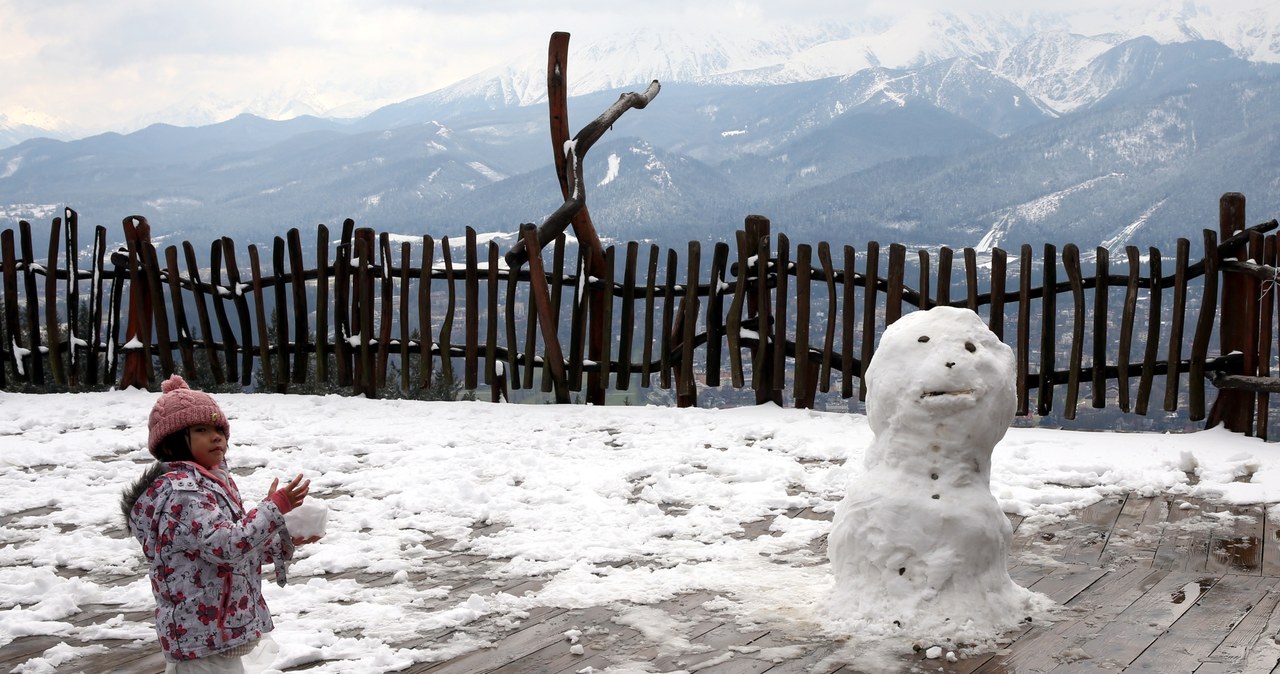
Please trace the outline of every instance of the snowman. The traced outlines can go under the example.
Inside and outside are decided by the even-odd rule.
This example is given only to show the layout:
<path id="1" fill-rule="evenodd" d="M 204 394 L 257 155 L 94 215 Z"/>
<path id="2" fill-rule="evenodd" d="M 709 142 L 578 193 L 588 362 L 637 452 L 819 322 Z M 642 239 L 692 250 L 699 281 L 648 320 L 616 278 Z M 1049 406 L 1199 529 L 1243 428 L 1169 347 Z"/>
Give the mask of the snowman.
<path id="1" fill-rule="evenodd" d="M 865 455 L 865 470 L 852 480 L 835 514 L 827 545 L 835 580 L 830 609 L 833 618 L 879 623 L 908 636 L 954 639 L 999 633 L 1047 606 L 1047 598 L 1015 585 L 1006 570 L 1012 527 L 990 490 L 991 454 L 1013 419 L 1016 404 L 1014 359 L 1010 348 L 999 340 L 971 310 L 946 307 L 910 313 L 886 329 L 865 376 L 867 385 L 866 414 L 875 439 Z"/>

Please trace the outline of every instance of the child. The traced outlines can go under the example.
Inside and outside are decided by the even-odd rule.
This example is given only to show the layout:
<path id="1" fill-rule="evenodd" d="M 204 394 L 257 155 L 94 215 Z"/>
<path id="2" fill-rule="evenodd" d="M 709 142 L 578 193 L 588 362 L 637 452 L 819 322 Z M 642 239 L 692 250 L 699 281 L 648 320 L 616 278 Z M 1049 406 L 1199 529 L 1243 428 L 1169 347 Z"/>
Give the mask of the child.
<path id="1" fill-rule="evenodd" d="M 156 603 L 156 631 L 167 662 L 166 674 L 205 672 L 243 673 L 242 656 L 252 651 L 260 638 L 274 627 L 261 590 L 261 564 L 274 563 L 277 582 L 282 585 L 296 546 L 315 539 L 290 539 L 283 515 L 303 503 L 310 486 L 299 474 L 281 490 L 273 480 L 266 499 L 247 511 L 225 461 L 230 424 L 210 395 L 192 389 L 176 374 L 162 384 L 162 393 L 150 413 L 148 448 L 157 461 L 122 497 L 122 510 L 149 563 L 151 584 Z"/>

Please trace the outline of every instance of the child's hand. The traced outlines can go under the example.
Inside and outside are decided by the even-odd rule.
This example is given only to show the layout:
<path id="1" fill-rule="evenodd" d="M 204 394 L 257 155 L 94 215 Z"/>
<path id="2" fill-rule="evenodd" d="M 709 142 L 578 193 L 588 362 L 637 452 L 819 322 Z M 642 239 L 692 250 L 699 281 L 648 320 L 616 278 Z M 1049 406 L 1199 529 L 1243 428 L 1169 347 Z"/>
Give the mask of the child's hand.
<path id="1" fill-rule="evenodd" d="M 299 546 L 314 543 L 320 540 L 322 536 L 317 535 L 310 537 L 293 537 L 292 541 L 295 546 Z"/>
<path id="2" fill-rule="evenodd" d="M 308 493 L 310 482 L 309 480 L 303 481 L 303 474 L 298 474 L 284 489 L 284 493 L 289 503 L 291 508 L 296 508 L 303 503 Z M 276 492 L 279 481 L 278 479 L 274 479 L 268 491 L 267 497 L 269 498 Z"/>

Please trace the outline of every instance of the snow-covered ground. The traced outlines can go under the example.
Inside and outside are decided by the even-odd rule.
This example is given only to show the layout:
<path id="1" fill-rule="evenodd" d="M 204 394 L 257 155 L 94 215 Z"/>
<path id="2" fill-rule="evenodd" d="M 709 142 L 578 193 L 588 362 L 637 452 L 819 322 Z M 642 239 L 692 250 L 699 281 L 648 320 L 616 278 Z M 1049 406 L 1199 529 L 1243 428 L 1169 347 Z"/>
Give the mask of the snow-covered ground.
<path id="1" fill-rule="evenodd" d="M 272 478 L 305 473 L 330 511 L 324 541 L 301 549 L 288 587 L 266 586 L 281 652 L 277 667 L 329 659 L 314 672 L 377 672 L 480 648 L 483 641 L 463 635 L 410 650 L 391 646 L 436 628 L 510 616 L 513 621 L 535 606 L 626 605 L 632 622 L 663 618 L 643 606 L 698 589 L 721 594 L 716 609 L 739 621 L 785 622 L 787 629 L 821 635 L 833 628 L 822 607 L 833 585 L 828 563 L 808 545 L 829 531 L 830 521 L 786 516 L 788 508 L 832 511 L 861 465 L 872 434 L 864 416 L 766 407 L 722 410 L 378 401 L 340 397 L 224 394 L 215 396 L 232 421 L 230 461 L 246 499 L 263 494 Z M 22 635 L 155 640 L 151 624 L 122 619 L 89 628 L 70 624 L 82 604 L 119 604 L 121 611 L 150 610 L 153 601 L 146 579 L 117 585 L 109 579 L 145 571 L 136 541 L 124 535 L 117 498 L 148 462 L 145 422 L 156 393 L 122 392 L 50 395 L 0 394 L 0 563 L 0 649 Z M 994 450 L 990 486 L 1004 511 L 1027 516 L 1022 526 L 1041 525 L 1117 492 L 1187 494 L 1238 503 L 1280 502 L 1280 455 L 1274 446 L 1217 429 L 1186 435 L 1088 433 L 1014 428 Z M 448 562 L 445 553 L 425 547 L 443 538 L 496 561 L 493 572 L 510 577 L 540 576 L 546 581 L 536 593 L 476 596 L 439 609 L 439 589 L 419 589 L 409 577 Z M 733 538 L 745 524 L 776 514 L 771 536 Z M 15 671 L 54 671 L 64 648 L 38 656 Z M 390 581 L 365 585 L 324 574 L 360 570 Z M 884 626 L 869 625 L 852 640 L 883 640 Z M 470 539 L 471 528 L 485 523 L 499 524 Z"/>

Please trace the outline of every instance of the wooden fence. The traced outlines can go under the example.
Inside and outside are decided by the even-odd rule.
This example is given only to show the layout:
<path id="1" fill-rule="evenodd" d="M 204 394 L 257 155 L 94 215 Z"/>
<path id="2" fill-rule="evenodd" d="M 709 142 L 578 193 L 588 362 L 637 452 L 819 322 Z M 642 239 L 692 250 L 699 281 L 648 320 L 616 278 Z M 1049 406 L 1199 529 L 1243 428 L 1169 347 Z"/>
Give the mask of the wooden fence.
<path id="1" fill-rule="evenodd" d="M 335 246 L 323 224 L 315 232 L 314 261 L 306 263 L 299 229 L 275 238 L 269 255 L 250 244 L 245 269 L 230 238 L 215 239 L 202 261 L 190 241 L 157 249 L 143 217 L 124 218 L 125 246 L 108 253 L 106 228 L 99 226 L 83 251 L 74 210 L 51 223 L 47 258 L 38 262 L 30 223 L 0 233 L 0 358 L 0 389 L 50 391 L 136 386 L 152 388 L 174 371 L 201 385 L 286 392 L 340 387 L 356 395 L 413 394 L 430 386 L 435 371 L 471 390 L 486 386 L 495 402 L 514 390 L 537 391 L 568 403 L 575 391 L 665 389 L 682 405 L 697 405 L 699 391 L 725 386 L 754 392 L 754 401 L 812 407 L 819 393 L 847 400 L 866 394 L 860 375 L 874 354 L 878 333 L 910 307 L 955 306 L 975 309 L 1016 353 L 1019 414 L 1075 416 L 1081 403 L 1147 415 L 1153 405 L 1266 438 L 1272 359 L 1276 263 L 1275 220 L 1246 229 L 1243 195 L 1229 193 L 1221 201 L 1219 231 L 1203 230 L 1199 261 L 1191 262 L 1192 242 L 1181 238 L 1171 258 L 1155 249 L 1092 250 L 1092 271 L 1076 245 L 980 253 L 970 248 L 908 251 L 902 244 L 833 247 L 826 243 L 793 245 L 785 234 L 771 235 L 768 219 L 750 215 L 733 243 L 715 243 L 706 262 L 700 243 L 691 241 L 683 254 L 633 242 L 607 249 L 603 276 L 586 276 L 563 236 L 516 268 L 508 268 L 495 242 L 482 246 L 469 228 L 461 245 L 427 235 L 407 243 L 345 221 Z M 594 292 L 607 318 L 598 358 L 585 353 L 587 300 Z M 1206 382 L 1218 388 L 1211 410 L 1206 402 Z M 536 252 L 537 238 L 527 225 L 522 238 Z"/>

